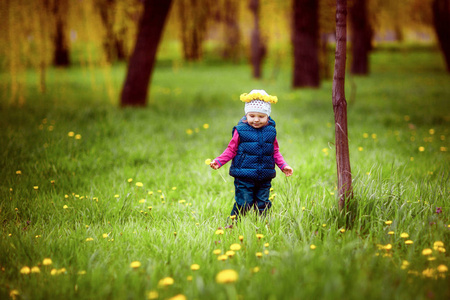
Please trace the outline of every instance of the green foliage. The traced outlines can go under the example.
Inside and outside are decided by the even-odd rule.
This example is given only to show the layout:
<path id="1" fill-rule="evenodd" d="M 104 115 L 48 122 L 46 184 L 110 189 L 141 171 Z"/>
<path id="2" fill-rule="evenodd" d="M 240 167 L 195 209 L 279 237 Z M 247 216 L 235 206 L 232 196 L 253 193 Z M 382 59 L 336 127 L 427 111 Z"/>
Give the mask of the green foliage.
<path id="1" fill-rule="evenodd" d="M 2 100 L 0 114 L 0 179 L 0 235 L 0 297 L 5 300 L 15 289 L 22 298 L 52 299 L 143 299 L 156 290 L 162 300 L 182 293 L 189 299 L 312 299 L 449 298 L 448 272 L 438 272 L 438 266 L 449 266 L 449 255 L 442 250 L 449 246 L 449 136 L 450 90 L 439 52 L 423 49 L 378 52 L 371 54 L 372 72 L 368 77 L 347 77 L 349 138 L 355 197 L 348 204 L 348 211 L 337 210 L 333 113 L 331 101 L 331 82 L 323 82 L 321 89 L 290 90 L 290 69 L 282 67 L 276 74 L 271 61 L 266 66 L 267 79 L 260 82 L 252 80 L 247 66 L 203 63 L 180 66 L 160 63 L 154 73 L 149 104 L 145 109 L 117 109 L 117 99 L 123 79 L 124 65 L 114 65 L 107 69 L 91 69 L 49 70 L 47 94 L 39 94 L 35 73 L 27 73 L 24 107 L 15 107 Z M 273 182 L 275 196 L 270 214 L 265 218 L 249 215 L 222 235 L 215 234 L 218 227 L 225 227 L 233 202 L 233 182 L 225 167 L 214 172 L 205 163 L 205 159 L 217 156 L 226 148 L 234 125 L 244 112 L 238 95 L 254 88 L 263 88 L 280 99 L 273 109 L 282 154 L 294 169 L 293 177 L 283 178 L 281 171 Z M 235 269 L 240 278 L 234 283 L 224 285 L 215 282 L 216 273 L 225 269 Z M 219 248 L 223 255 L 235 243 L 242 245 L 232 258 L 220 262 L 212 251 Z M 21 274 L 23 266 L 37 266 L 41 273 Z M 174 278 L 174 285 L 159 286 L 160 280 L 167 277 Z M 7 85 L 9 76 L 0 73 L 0 82 Z M 430 256 L 421 255 L 425 248 L 433 249 Z M 137 260 L 142 265 L 135 269 L 129 265 Z M 44 258 L 51 258 L 52 265 L 43 265 Z M 435 241 L 443 241 L 444 247 L 434 247 Z M 1 99 L 8 99 L 10 93 L 4 90 Z M 191 270 L 191 264 L 199 264 L 200 270 Z"/>

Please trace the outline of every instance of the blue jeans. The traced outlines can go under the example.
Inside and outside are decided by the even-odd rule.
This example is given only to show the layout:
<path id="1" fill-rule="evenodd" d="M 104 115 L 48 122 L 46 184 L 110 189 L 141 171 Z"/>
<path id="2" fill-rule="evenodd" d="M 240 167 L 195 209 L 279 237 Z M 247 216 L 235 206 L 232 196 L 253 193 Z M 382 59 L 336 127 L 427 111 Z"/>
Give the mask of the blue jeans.
<path id="1" fill-rule="evenodd" d="M 260 214 L 264 214 L 272 205 L 271 201 L 269 199 L 270 190 L 271 186 L 271 180 L 267 181 L 259 182 L 246 181 L 235 178 L 234 184 L 235 186 L 235 203 L 230 215 L 236 215 L 237 217 L 240 215 L 245 215 L 249 210 L 253 208 L 258 209 Z"/>

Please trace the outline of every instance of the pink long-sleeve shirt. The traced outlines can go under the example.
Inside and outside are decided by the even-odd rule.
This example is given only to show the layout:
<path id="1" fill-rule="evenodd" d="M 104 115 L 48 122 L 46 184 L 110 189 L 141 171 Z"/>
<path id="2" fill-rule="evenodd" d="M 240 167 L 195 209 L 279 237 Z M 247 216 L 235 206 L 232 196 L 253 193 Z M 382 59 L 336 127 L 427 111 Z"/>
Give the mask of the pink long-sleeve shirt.
<path id="1" fill-rule="evenodd" d="M 236 156 L 239 144 L 239 135 L 237 130 L 235 129 L 233 136 L 227 147 L 221 155 L 214 159 L 219 165 L 221 167 L 231 160 Z M 274 159 L 275 163 L 281 170 L 286 166 L 288 165 L 279 151 L 279 146 L 276 138 L 275 137 L 274 146 Z"/>

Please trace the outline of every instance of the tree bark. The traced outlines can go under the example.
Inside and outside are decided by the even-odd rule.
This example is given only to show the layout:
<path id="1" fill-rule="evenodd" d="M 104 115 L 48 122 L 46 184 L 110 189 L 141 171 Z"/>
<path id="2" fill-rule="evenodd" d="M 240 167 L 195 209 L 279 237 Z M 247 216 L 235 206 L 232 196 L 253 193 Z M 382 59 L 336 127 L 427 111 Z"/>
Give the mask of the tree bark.
<path id="1" fill-rule="evenodd" d="M 293 85 L 294 88 L 301 87 L 318 87 L 320 84 L 319 57 L 319 28 L 318 1 L 314 0 L 293 0 L 293 31 L 294 64 Z"/>
<path id="2" fill-rule="evenodd" d="M 337 173 L 338 179 L 339 205 L 341 211 L 345 206 L 346 200 L 352 197 L 352 180 L 350 164 L 348 141 L 347 120 L 347 105 L 345 97 L 345 77 L 346 55 L 346 30 L 347 0 L 337 0 L 336 21 L 336 38 L 335 67 L 333 81 L 332 100 L 335 119 L 335 134 Z"/>
<path id="3" fill-rule="evenodd" d="M 266 48 L 262 40 L 261 35 L 259 23 L 260 19 L 259 15 L 260 5 L 259 0 L 250 0 L 249 4 L 249 8 L 252 13 L 254 17 L 254 26 L 251 35 L 251 42 L 250 47 L 251 57 L 251 61 L 253 72 L 253 77 L 258 79 L 262 77 L 262 63 L 266 53 Z"/>
<path id="4" fill-rule="evenodd" d="M 361 75 L 367 75 L 369 72 L 369 53 L 371 46 L 372 30 L 370 26 L 367 11 L 367 0 L 355 0 L 349 9 L 349 13 L 351 29 L 351 47 L 352 51 L 351 72 L 352 74 Z"/>
<path id="5" fill-rule="evenodd" d="M 180 24 L 181 26 L 181 36 L 183 48 L 183 53 L 185 61 L 197 61 L 201 59 L 203 55 L 203 43 L 207 29 L 207 20 L 210 8 L 210 4 L 209 1 L 190 0 L 180 0 L 178 3 Z"/>
<path id="6" fill-rule="evenodd" d="M 165 21 L 171 6 L 172 0 L 144 0 L 144 12 L 139 24 L 139 30 L 134 51 L 130 59 L 128 70 L 121 96 L 121 106 L 146 106 L 148 89 L 156 58 L 157 50 L 164 27 Z"/>
<path id="7" fill-rule="evenodd" d="M 436 34 L 445 60 L 447 72 L 450 72 L 450 0 L 434 0 L 432 4 L 433 18 L 433 22 Z"/>
<path id="8" fill-rule="evenodd" d="M 57 2 L 53 3 L 53 13 L 55 17 L 55 25 L 54 48 L 54 65 L 61 67 L 66 67 L 70 65 L 69 47 L 68 30 L 67 22 L 68 16 L 68 7 L 69 3 L 65 0 Z"/>
<path id="9" fill-rule="evenodd" d="M 236 62 L 240 59 L 240 51 L 241 37 L 239 25 L 239 0 L 225 0 L 224 7 L 223 17 L 224 25 L 224 31 L 225 43 L 223 51 L 223 59 L 230 60 Z"/>

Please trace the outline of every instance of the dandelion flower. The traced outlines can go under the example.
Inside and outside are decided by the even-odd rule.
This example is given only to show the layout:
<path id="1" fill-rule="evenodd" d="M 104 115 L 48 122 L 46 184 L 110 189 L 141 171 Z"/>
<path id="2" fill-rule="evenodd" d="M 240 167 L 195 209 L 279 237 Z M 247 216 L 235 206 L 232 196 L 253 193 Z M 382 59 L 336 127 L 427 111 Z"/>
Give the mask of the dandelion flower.
<path id="1" fill-rule="evenodd" d="M 228 251 L 224 254 L 231 258 L 232 257 L 235 255 L 235 252 L 231 250 Z"/>
<path id="2" fill-rule="evenodd" d="M 445 265 L 442 264 L 437 267 L 438 272 L 443 273 L 448 272 L 448 267 Z"/>
<path id="3" fill-rule="evenodd" d="M 38 274 L 36 273 L 40 273 L 40 270 L 38 266 L 33 266 L 31 269 L 31 273 Z"/>
<path id="4" fill-rule="evenodd" d="M 31 273 L 31 269 L 27 266 L 25 266 L 21 268 L 20 272 L 21 274 L 25 274 L 27 275 Z"/>
<path id="5" fill-rule="evenodd" d="M 85 275 L 87 272 L 84 270 L 80 270 L 80 272 L 79 270 L 77 274 L 80 275 Z"/>
<path id="6" fill-rule="evenodd" d="M 81 140 L 81 134 L 76 134 L 75 137 L 75 139 L 79 140 L 80 138 Z"/>
<path id="7" fill-rule="evenodd" d="M 311 250 L 315 250 L 316 248 L 317 247 L 313 244 L 311 244 L 310 247 Z"/>
<path id="8" fill-rule="evenodd" d="M 11 290 L 9 294 L 9 295 L 13 300 L 16 299 L 18 298 L 16 297 L 20 295 L 20 294 L 18 290 L 14 289 L 15 290 Z"/>
<path id="9" fill-rule="evenodd" d="M 191 135 L 193 134 L 193 130 L 191 129 L 187 129 L 186 132 L 186 134 Z"/>
<path id="10" fill-rule="evenodd" d="M 244 238 L 244 236 L 243 235 L 239 235 L 239 240 L 242 242 Z"/>
<path id="11" fill-rule="evenodd" d="M 402 233 L 401 233 L 400 237 L 405 239 L 409 237 L 409 234 L 404 232 Z"/>
<path id="12" fill-rule="evenodd" d="M 46 265 L 51 265 L 52 264 L 52 260 L 49 258 L 44 258 L 43 263 L 43 265 L 48 266 Z"/>
<path id="13" fill-rule="evenodd" d="M 343 228 L 341 229 L 340 230 L 341 233 L 345 233 L 346 230 Z"/>
<path id="14" fill-rule="evenodd" d="M 136 186 L 139 187 L 143 187 L 143 183 L 141 182 L 136 182 Z"/>
<path id="15" fill-rule="evenodd" d="M 192 281 L 193 280 L 193 276 L 192 275 L 188 275 L 190 276 L 187 276 L 186 280 L 187 278 L 187 281 Z"/>
<path id="16" fill-rule="evenodd" d="M 228 270 L 223 270 L 219 272 L 216 276 L 216 282 L 221 284 L 232 283 L 238 280 L 239 277 L 237 272 L 236 271 L 231 269 L 226 269 Z"/>
<path id="17" fill-rule="evenodd" d="M 210 128 L 209 127 L 209 124 L 205 123 L 204 125 L 203 123 L 203 128 L 206 129 Z"/>
<path id="18" fill-rule="evenodd" d="M 428 269 L 425 269 L 422 273 L 423 276 L 428 277 L 433 277 L 433 276 L 435 272 L 435 270 L 431 268 L 426 268 Z"/>
<path id="19" fill-rule="evenodd" d="M 57 269 L 53 268 L 50 272 L 50 273 L 52 276 L 57 275 L 58 271 Z"/>
<path id="20" fill-rule="evenodd" d="M 219 249 L 215 249 L 213 252 L 213 254 L 217 255 L 221 254 L 221 250 Z"/>
<path id="21" fill-rule="evenodd" d="M 384 246 L 384 249 L 387 250 L 391 250 L 392 249 L 392 245 L 390 244 L 388 244 Z"/>
<path id="22" fill-rule="evenodd" d="M 428 248 L 422 250 L 422 255 L 426 255 L 425 256 L 433 254 L 432 253 L 432 249 Z"/>
<path id="23" fill-rule="evenodd" d="M 224 233 L 225 232 L 221 229 L 217 229 L 219 230 L 216 230 L 215 234 L 218 235 L 223 235 Z"/>
<path id="24" fill-rule="evenodd" d="M 395 232 L 393 231 L 389 231 L 388 234 L 390 235 L 394 235 Z"/>
<path id="25" fill-rule="evenodd" d="M 107 238 L 108 236 L 107 232 L 106 234 L 105 232 L 102 236 L 103 238 Z"/>
<path id="26" fill-rule="evenodd" d="M 74 137 L 75 135 L 76 134 L 72 131 L 71 130 L 68 134 L 68 137 Z"/>
<path id="27" fill-rule="evenodd" d="M 417 149 L 421 152 L 424 152 L 425 151 L 425 147 L 421 146 Z"/>
<path id="28" fill-rule="evenodd" d="M 64 204 L 63 209 L 68 209 L 68 207 L 69 206 L 65 205 Z"/>
<path id="29" fill-rule="evenodd" d="M 91 237 L 87 238 L 86 237 L 86 242 L 92 241 L 95 240 Z"/>
<path id="30" fill-rule="evenodd" d="M 264 238 L 264 235 L 262 234 L 256 234 L 256 236 L 259 240 L 260 239 Z"/>
<path id="31" fill-rule="evenodd" d="M 263 256 L 262 252 L 258 252 L 254 255 L 256 255 L 256 257 L 261 258 Z"/>
<path id="32" fill-rule="evenodd" d="M 159 295 L 157 291 L 149 291 L 147 295 L 147 298 L 150 300 L 154 300 L 159 298 Z"/>
<path id="33" fill-rule="evenodd" d="M 34 190 L 38 190 L 40 188 L 38 186 L 34 186 L 33 188 Z"/>
<path id="34" fill-rule="evenodd" d="M 359 152 L 363 151 L 363 147 L 358 147 L 358 151 L 361 151 Z"/>
<path id="35" fill-rule="evenodd" d="M 363 138 L 368 138 L 369 136 L 369 134 L 367 133 L 363 133 Z"/>
<path id="36" fill-rule="evenodd" d="M 236 251 L 240 250 L 241 248 L 240 244 L 234 243 L 236 244 L 232 244 L 230 247 L 231 250 Z"/>
<path id="37" fill-rule="evenodd" d="M 326 224 L 322 224 L 322 227 L 326 227 L 327 225 Z"/>
<path id="38" fill-rule="evenodd" d="M 146 202 L 146 200 L 144 199 L 140 199 L 142 200 L 139 200 L 140 205 L 141 204 Z"/>
<path id="39" fill-rule="evenodd" d="M 193 264 L 190 266 L 191 270 L 195 271 L 200 269 L 200 266 L 197 264 Z"/>
<path id="40" fill-rule="evenodd" d="M 173 297 L 167 299 L 169 300 L 185 300 L 187 299 L 185 295 L 181 294 L 179 294 Z"/>
<path id="41" fill-rule="evenodd" d="M 413 241 L 411 240 L 406 240 L 405 243 L 407 245 L 412 245 L 413 243 Z"/>
<path id="42" fill-rule="evenodd" d="M 251 269 L 253 270 L 250 270 L 254 273 L 258 273 L 260 270 L 261 269 L 257 266 Z"/>
<path id="43" fill-rule="evenodd" d="M 386 221 L 385 222 L 386 225 L 390 225 L 394 222 L 390 220 Z"/>
<path id="44" fill-rule="evenodd" d="M 228 257 L 225 253 L 224 255 L 219 255 L 217 259 L 223 261 L 224 261 L 228 259 Z"/>
<path id="45" fill-rule="evenodd" d="M 438 248 L 443 247 L 444 247 L 444 243 L 441 241 L 436 241 L 435 243 L 434 241 L 433 248 L 434 250 L 438 250 Z"/>
<path id="46" fill-rule="evenodd" d="M 130 178 L 126 181 L 129 183 L 131 183 L 133 180 L 134 179 Z"/>
<path id="47" fill-rule="evenodd" d="M 166 286 L 173 285 L 174 283 L 174 279 L 170 277 L 166 277 L 162 279 L 161 279 L 158 284 L 158 286 Z"/>
<path id="48" fill-rule="evenodd" d="M 134 269 L 136 269 L 140 267 L 141 265 L 142 264 L 138 261 L 134 261 L 130 263 L 130 267 Z"/>
<path id="49" fill-rule="evenodd" d="M 21 175 L 22 174 L 21 170 L 17 170 L 16 173 L 17 175 Z"/>
<path id="50" fill-rule="evenodd" d="M 410 263 L 408 261 L 404 260 L 403 259 L 401 269 L 405 269 L 409 267 Z"/>

